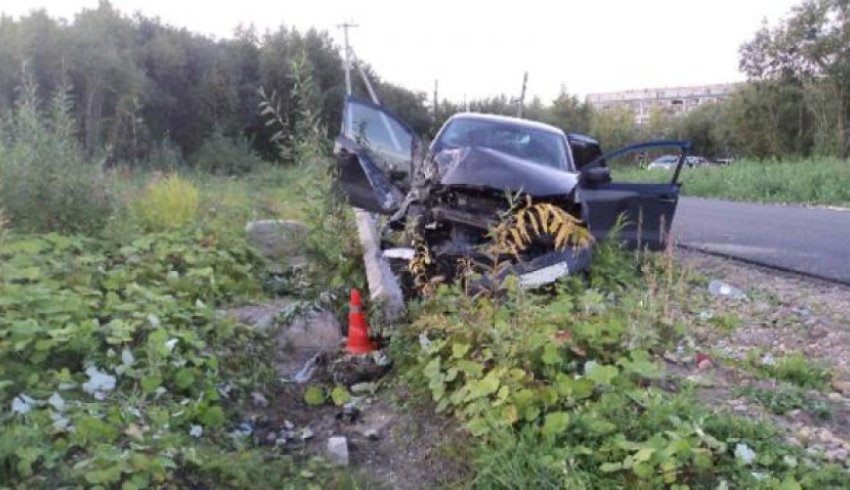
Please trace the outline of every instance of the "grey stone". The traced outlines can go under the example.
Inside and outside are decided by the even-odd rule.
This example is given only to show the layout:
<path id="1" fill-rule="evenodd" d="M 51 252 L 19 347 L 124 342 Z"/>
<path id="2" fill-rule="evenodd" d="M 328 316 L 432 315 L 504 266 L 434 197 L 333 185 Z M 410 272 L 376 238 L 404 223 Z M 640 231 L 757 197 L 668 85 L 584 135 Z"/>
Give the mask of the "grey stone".
<path id="1" fill-rule="evenodd" d="M 711 295 L 714 296 L 726 297 L 735 300 L 746 299 L 746 296 L 742 290 L 736 287 L 716 279 L 710 282 L 708 289 Z"/>
<path id="2" fill-rule="evenodd" d="M 278 316 L 282 310 L 293 303 L 292 299 L 282 298 L 271 303 L 260 305 L 250 305 L 226 310 L 222 313 L 228 317 L 241 324 L 260 330 L 268 330 L 274 326 Z"/>
<path id="3" fill-rule="evenodd" d="M 267 407 L 269 403 L 265 396 L 261 393 L 257 392 L 252 392 L 251 395 L 252 401 L 255 406 L 262 408 Z"/>
<path id="4" fill-rule="evenodd" d="M 302 266 L 307 263 L 304 254 L 304 245 L 309 228 L 303 223 L 293 220 L 260 220 L 247 223 L 245 230 L 251 243 L 268 259 L 273 262 L 284 262 L 290 266 Z"/>
<path id="5" fill-rule="evenodd" d="M 327 444 L 327 456 L 330 462 L 333 464 L 341 466 L 347 466 L 349 463 L 349 455 L 347 439 L 344 437 L 339 436 L 337 437 L 329 437 Z"/>
<path id="6" fill-rule="evenodd" d="M 318 311 L 309 313 L 297 319 L 288 326 L 283 327 L 277 339 L 279 349 L 285 351 L 308 351 L 314 354 L 318 352 L 332 352 L 338 349 L 343 338 L 340 324 L 332 313 L 325 311 Z"/>

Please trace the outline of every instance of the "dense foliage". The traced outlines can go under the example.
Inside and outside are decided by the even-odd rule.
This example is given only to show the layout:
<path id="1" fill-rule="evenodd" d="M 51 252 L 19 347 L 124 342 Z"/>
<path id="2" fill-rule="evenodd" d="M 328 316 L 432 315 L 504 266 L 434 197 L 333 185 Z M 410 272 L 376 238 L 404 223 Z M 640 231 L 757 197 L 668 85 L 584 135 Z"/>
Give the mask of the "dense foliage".
<path id="1" fill-rule="evenodd" d="M 449 412 L 459 418 L 479 444 L 476 484 L 480 488 L 809 488 L 846 485 L 847 475 L 839 466 L 811 462 L 799 448 L 782 443 L 773 427 L 701 406 L 685 382 L 672 387 L 659 354 L 679 341 L 683 332 L 670 304 L 687 278 L 670 269 L 674 265 L 666 259 L 633 258 L 609 243 L 599 246 L 589 288 L 576 278 L 560 285 L 549 295 L 520 290 L 510 278 L 498 294 L 469 295 L 460 289 L 444 287 L 417 307 L 414 321 L 398 346 L 413 386 L 425 386 L 440 412 Z"/>
<path id="2" fill-rule="evenodd" d="M 214 39 L 161 23 L 160 19 L 120 14 L 108 1 L 101 1 L 97 8 L 83 10 L 69 23 L 49 17 L 45 11 L 36 11 L 19 19 L 0 16 L 0 115 L 15 105 L 23 71 L 29 74 L 44 94 L 52 93 L 67 80 L 74 100 L 82 147 L 89 155 L 107 149 L 107 162 L 143 160 L 167 136 L 186 156 L 195 152 L 216 129 L 228 136 L 245 136 L 253 140 L 260 153 L 271 155 L 270 134 L 257 112 L 259 86 L 282 95 L 281 106 L 292 131 L 297 123 L 297 108 L 291 95 L 294 82 L 291 60 L 303 54 L 309 62 L 317 88 L 316 97 L 324 127 L 338 129 L 344 89 L 342 62 L 337 48 L 325 32 L 310 30 L 304 33 L 284 27 L 260 35 L 251 28 L 237 28 L 231 38 Z M 420 96 L 382 81 L 370 68 L 370 72 L 388 104 L 397 108 L 423 131 L 429 122 Z"/>

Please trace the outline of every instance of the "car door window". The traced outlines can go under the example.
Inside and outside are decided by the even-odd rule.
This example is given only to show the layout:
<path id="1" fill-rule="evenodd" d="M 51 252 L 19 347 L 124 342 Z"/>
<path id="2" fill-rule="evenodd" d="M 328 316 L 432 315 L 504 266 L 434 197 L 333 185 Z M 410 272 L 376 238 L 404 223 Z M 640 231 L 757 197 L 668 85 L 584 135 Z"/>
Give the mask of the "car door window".
<path id="1" fill-rule="evenodd" d="M 343 130 L 345 136 L 357 142 L 363 146 L 373 151 L 390 155 L 400 158 L 409 158 L 412 145 L 412 135 L 408 129 L 399 122 L 378 108 L 352 100 L 346 105 L 346 111 Z"/>

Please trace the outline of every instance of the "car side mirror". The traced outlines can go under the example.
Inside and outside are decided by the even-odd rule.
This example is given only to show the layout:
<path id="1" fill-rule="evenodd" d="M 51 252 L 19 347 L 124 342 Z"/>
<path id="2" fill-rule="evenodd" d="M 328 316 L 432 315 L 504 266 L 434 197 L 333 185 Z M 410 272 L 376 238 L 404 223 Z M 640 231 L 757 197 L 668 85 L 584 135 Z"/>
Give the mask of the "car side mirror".
<path id="1" fill-rule="evenodd" d="M 580 180 L 583 185 L 590 187 L 611 182 L 610 170 L 606 167 L 594 166 L 589 168 L 587 167 L 583 168 L 580 174 Z"/>

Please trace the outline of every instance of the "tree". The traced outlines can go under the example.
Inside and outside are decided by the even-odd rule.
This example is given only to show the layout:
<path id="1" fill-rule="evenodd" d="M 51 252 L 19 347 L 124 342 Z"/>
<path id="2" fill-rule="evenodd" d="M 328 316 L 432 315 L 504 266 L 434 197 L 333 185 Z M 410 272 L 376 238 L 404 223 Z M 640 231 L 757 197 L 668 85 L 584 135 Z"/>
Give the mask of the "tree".
<path id="1" fill-rule="evenodd" d="M 559 94 L 554 100 L 548 108 L 545 120 L 548 123 L 561 129 L 566 132 L 572 132 L 585 133 L 591 130 L 593 118 L 592 108 L 589 104 L 580 102 L 576 96 L 568 94 L 565 87 L 562 86 Z"/>
<path id="2" fill-rule="evenodd" d="M 816 152 L 837 154 L 847 159 L 850 154 L 850 5 L 847 0 L 807 0 L 793 8 L 790 16 L 774 30 L 765 25 L 756 34 L 752 40 L 742 46 L 740 67 L 752 80 L 776 82 L 796 87 L 795 100 L 801 99 L 805 105 L 805 110 L 810 111 L 815 128 Z M 797 108 L 797 120 L 802 122 L 806 117 L 802 109 Z M 776 89 L 771 84 L 768 89 Z"/>

